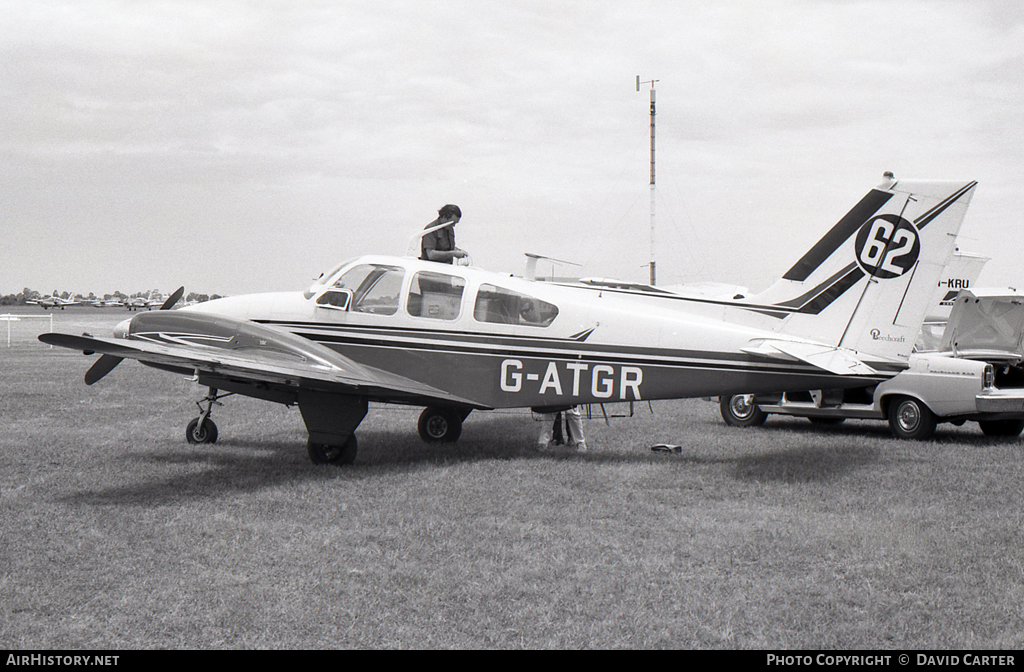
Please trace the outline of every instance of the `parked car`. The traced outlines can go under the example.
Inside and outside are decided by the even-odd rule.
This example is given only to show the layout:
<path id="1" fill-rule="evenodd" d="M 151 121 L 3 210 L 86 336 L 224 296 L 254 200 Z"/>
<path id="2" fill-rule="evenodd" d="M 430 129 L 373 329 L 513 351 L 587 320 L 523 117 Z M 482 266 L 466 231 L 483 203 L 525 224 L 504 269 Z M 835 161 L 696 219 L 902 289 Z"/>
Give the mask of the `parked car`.
<path id="1" fill-rule="evenodd" d="M 836 424 L 848 418 L 887 420 L 892 434 L 901 439 L 928 439 L 941 421 L 959 424 L 976 421 L 985 435 L 1012 438 L 1019 436 L 1024 428 L 1024 296 L 1013 290 L 961 290 L 954 303 L 939 346 L 933 351 L 912 353 L 906 370 L 875 386 L 843 390 L 816 390 L 769 395 L 742 394 L 719 398 L 721 415 L 727 424 L 746 427 L 762 425 L 770 413 L 804 417 L 817 424 Z"/>

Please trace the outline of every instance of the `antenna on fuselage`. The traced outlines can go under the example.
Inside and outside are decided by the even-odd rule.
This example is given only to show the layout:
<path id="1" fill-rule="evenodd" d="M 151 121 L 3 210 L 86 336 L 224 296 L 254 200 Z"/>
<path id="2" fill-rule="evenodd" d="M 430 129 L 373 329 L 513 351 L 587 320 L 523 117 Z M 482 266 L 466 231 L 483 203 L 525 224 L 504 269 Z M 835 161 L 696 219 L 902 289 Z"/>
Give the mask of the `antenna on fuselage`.
<path id="1" fill-rule="evenodd" d="M 656 96 L 655 85 L 659 80 L 654 79 L 642 81 L 639 74 L 636 78 L 636 91 L 639 92 L 641 84 L 651 84 L 650 93 L 650 210 L 651 223 L 650 228 L 650 285 L 654 286 L 656 282 L 655 237 L 655 187 L 656 183 L 655 176 L 655 130 L 656 108 Z"/>

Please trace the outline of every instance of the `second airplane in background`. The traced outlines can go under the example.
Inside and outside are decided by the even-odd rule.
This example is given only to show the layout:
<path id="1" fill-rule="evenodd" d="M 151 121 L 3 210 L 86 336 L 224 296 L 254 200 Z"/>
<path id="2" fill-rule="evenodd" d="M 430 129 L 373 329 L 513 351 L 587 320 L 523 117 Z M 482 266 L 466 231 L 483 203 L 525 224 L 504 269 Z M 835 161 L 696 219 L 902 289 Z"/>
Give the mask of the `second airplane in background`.
<path id="1" fill-rule="evenodd" d="M 79 305 L 79 302 L 69 299 L 64 299 L 55 294 L 54 295 L 42 297 L 38 299 L 27 299 L 25 303 L 37 305 L 46 310 L 50 308 L 59 308 L 63 309 L 68 306 Z"/>

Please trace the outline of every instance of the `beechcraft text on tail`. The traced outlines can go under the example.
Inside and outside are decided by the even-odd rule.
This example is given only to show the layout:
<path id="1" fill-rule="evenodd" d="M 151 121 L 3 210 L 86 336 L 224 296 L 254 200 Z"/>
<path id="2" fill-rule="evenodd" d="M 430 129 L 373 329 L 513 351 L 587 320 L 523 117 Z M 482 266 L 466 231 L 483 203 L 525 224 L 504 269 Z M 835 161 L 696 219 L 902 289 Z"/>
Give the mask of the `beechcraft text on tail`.
<path id="1" fill-rule="evenodd" d="M 236 296 L 171 311 L 181 289 L 156 311 L 138 314 L 117 327 L 114 338 L 43 333 L 43 342 L 102 355 L 85 374 L 92 385 L 125 358 L 193 378 L 209 391 L 186 432 L 189 442 L 214 442 L 218 432 L 209 415 L 216 400 L 233 393 L 299 407 L 309 435 L 307 450 L 314 463 L 351 463 L 357 454 L 355 432 L 372 401 L 424 406 L 417 430 L 425 441 L 455 441 L 471 411 L 504 408 L 556 409 L 580 404 L 862 386 L 887 379 L 903 368 L 952 251 L 976 182 L 885 181 L 865 196 L 772 286 L 760 295 L 723 300 L 702 298 L 645 285 L 607 281 L 571 283 L 545 282 L 406 257 L 368 256 L 350 260 L 327 272 L 308 291 Z"/>

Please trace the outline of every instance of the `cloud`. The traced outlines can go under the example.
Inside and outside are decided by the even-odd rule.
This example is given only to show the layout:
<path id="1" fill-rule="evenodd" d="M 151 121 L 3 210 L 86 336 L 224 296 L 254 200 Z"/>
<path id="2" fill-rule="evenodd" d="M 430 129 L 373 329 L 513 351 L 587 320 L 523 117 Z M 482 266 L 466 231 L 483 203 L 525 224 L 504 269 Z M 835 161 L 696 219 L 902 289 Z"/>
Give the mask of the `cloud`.
<path id="1" fill-rule="evenodd" d="M 0 90 L 0 212 L 25 254 L 1 260 L 0 293 L 67 277 L 68 289 L 103 292 L 106 285 L 175 285 L 183 275 L 206 291 L 237 292 L 278 288 L 352 253 L 404 250 L 407 237 L 444 202 L 459 202 L 466 214 L 459 242 L 473 243 L 477 264 L 519 271 L 524 250 L 588 260 L 587 274 L 643 278 L 648 223 L 648 94 L 634 91 L 635 75 L 658 82 L 658 193 L 664 273 L 673 280 L 734 280 L 755 286 L 768 283 L 889 168 L 905 176 L 979 179 L 982 184 L 968 220 L 980 221 L 979 245 L 1005 247 L 1008 235 L 994 232 L 1020 210 L 1023 19 L 1019 4 L 1002 2 L 453 2 L 143 2 L 42 0 L 30 3 L 5 2 L 0 20 L 0 55 L 5 63 Z M 145 242 L 128 261 L 102 242 L 128 233 Z M 66 252 L 39 242 L 74 240 Z M 85 247 L 94 261 L 84 266 L 73 259 Z"/>

